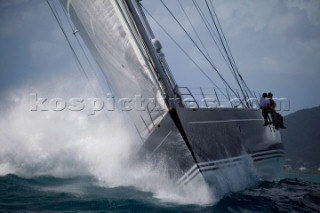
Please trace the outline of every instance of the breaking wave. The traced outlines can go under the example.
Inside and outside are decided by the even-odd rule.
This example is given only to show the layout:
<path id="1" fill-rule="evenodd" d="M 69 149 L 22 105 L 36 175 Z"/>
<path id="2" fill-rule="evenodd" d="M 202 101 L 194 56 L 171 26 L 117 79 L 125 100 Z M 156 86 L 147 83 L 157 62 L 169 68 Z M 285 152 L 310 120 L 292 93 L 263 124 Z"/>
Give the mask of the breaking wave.
<path id="1" fill-rule="evenodd" d="M 132 159 L 142 142 L 136 134 L 126 115 L 119 111 L 101 111 L 90 117 L 85 110 L 81 111 L 59 110 L 35 111 L 31 110 L 29 91 L 18 90 L 7 94 L 0 111 L 1 115 L 0 127 L 1 131 L 0 138 L 0 175 L 14 174 L 23 177 L 50 176 L 60 178 L 68 178 L 84 176 L 93 176 L 99 186 L 108 187 L 131 186 L 143 191 L 152 192 L 155 197 L 167 202 L 201 204 L 206 205 L 216 201 L 211 195 L 206 186 L 197 186 L 181 187 L 170 181 L 162 171 L 166 165 L 159 165 L 160 168 L 154 168 L 150 165 L 135 164 Z M 47 98 L 54 97 L 59 97 L 66 100 L 71 97 L 90 97 L 91 93 L 85 90 L 80 93 L 66 93 L 63 88 L 50 93 L 43 93 L 38 97 L 43 97 L 47 94 Z"/>

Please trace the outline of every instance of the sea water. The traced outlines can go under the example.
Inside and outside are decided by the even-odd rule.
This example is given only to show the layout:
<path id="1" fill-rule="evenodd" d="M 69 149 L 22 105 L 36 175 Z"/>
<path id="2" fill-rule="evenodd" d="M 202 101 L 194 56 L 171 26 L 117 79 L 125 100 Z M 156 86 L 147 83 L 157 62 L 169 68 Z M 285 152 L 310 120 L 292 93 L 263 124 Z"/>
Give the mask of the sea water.
<path id="1" fill-rule="evenodd" d="M 233 171 L 223 171 L 228 178 L 221 177 L 218 182 L 222 185 L 215 187 L 222 192 L 218 195 L 212 192 L 204 185 L 193 185 L 185 187 L 176 184 L 165 176 L 165 165 L 155 168 L 147 164 L 134 164 L 134 155 L 141 144 L 140 138 L 135 135 L 134 128 L 128 124 L 126 116 L 120 112 L 103 113 L 92 116 L 88 116 L 86 112 L 55 111 L 31 111 L 28 97 L 23 93 L 16 92 L 8 97 L 8 102 L 15 103 L 8 108 L 1 108 L 0 139 L 0 212 L 36 212 L 40 211 L 79 212 L 84 211 L 111 212 L 318 212 L 320 208 L 320 181 L 318 176 L 308 177 L 291 175 L 279 180 L 270 182 L 262 181 L 256 178 L 252 169 L 241 169 L 241 165 Z"/>
<path id="2" fill-rule="evenodd" d="M 79 212 L 83 211 L 98 212 L 319 212 L 320 208 L 320 184 L 306 181 L 299 179 L 283 179 L 279 181 L 269 182 L 263 181 L 254 186 L 238 192 L 227 194 L 218 202 L 208 203 L 196 203 L 197 197 L 193 197 L 195 202 L 185 203 L 181 203 L 174 200 L 157 198 L 153 192 L 140 190 L 133 186 L 125 186 L 109 187 L 100 185 L 95 178 L 87 176 L 68 178 L 60 178 L 49 176 L 42 176 L 25 178 L 14 175 L 5 175 L 0 178 L 0 212 L 24 212 L 28 211 L 35 212 L 41 211 L 48 212 L 54 211 L 69 212 Z"/>

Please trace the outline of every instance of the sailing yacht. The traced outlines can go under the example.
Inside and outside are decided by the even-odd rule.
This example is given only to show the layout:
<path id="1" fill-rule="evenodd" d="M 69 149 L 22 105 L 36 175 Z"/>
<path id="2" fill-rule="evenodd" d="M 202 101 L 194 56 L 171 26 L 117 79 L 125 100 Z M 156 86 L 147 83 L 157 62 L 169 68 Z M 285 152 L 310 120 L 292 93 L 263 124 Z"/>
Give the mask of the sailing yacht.
<path id="1" fill-rule="evenodd" d="M 264 179 L 274 179 L 281 176 L 284 156 L 283 144 L 281 140 L 280 132 L 271 125 L 266 127 L 259 108 L 252 100 L 256 99 L 248 89 L 237 69 L 233 69 L 240 86 L 241 95 L 230 87 L 224 90 L 217 88 L 211 88 L 210 91 L 199 88 L 195 93 L 191 88 L 178 86 L 165 59 L 160 42 L 155 38 L 139 0 L 60 0 L 64 7 L 103 72 L 113 93 L 118 99 L 125 98 L 133 98 L 141 100 L 138 105 L 127 111 L 142 141 L 139 153 L 140 160 L 151 162 L 156 166 L 160 163 L 166 165 L 169 176 L 179 184 L 189 184 L 196 181 L 203 181 L 210 186 L 216 184 L 216 173 L 226 168 L 235 167 L 249 159 L 252 163 L 258 176 Z M 219 27 L 218 34 L 222 43 L 226 41 Z M 228 100 L 227 104 L 222 104 L 221 93 Z M 213 19 L 219 24 L 215 13 L 211 13 Z M 228 58 L 231 53 L 226 49 Z M 233 67 L 232 58 L 229 58 Z"/>

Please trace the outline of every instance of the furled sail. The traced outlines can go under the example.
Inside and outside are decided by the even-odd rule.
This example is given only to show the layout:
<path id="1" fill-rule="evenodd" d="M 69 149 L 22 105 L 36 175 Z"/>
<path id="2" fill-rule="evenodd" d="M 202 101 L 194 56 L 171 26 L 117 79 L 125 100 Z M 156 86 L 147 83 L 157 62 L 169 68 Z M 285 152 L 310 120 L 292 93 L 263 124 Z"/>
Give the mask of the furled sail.
<path id="1" fill-rule="evenodd" d="M 119 104 L 119 108 L 128 112 L 143 140 L 147 138 L 154 128 L 162 119 L 168 108 L 164 100 L 164 91 L 161 84 L 156 80 L 158 79 L 148 58 L 148 56 L 135 25 L 128 16 L 125 11 L 128 9 L 123 1 L 104 0 L 91 0 L 81 1 L 61 0 L 78 30 L 101 68 Z"/>

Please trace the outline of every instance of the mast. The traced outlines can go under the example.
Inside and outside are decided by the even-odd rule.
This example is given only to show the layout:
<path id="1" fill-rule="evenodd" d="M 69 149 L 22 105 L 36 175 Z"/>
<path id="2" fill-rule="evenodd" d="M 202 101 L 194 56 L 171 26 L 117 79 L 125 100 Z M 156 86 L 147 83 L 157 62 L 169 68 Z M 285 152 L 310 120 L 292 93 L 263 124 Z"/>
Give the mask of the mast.
<path id="1" fill-rule="evenodd" d="M 161 51 L 161 45 L 159 41 L 155 39 L 155 37 L 146 18 L 138 1 L 141 0 L 125 0 L 134 20 L 137 27 L 142 37 L 149 52 L 151 58 L 155 67 L 155 71 L 159 79 L 158 80 L 162 83 L 164 91 L 167 104 L 169 108 L 176 107 L 175 101 L 177 97 L 176 88 L 177 86 L 167 64 L 165 60 L 164 55 Z"/>

